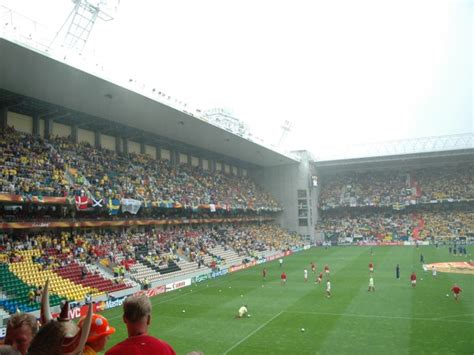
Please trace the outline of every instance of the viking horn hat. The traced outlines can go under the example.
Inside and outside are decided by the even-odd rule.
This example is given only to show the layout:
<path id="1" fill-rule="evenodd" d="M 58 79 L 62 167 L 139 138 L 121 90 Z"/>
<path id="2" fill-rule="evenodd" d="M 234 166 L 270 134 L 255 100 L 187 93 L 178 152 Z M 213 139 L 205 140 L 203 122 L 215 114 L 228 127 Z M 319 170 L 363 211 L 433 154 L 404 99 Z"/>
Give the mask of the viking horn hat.
<path id="1" fill-rule="evenodd" d="M 43 326 L 52 320 L 49 303 L 49 278 L 48 278 L 45 283 L 41 297 L 40 319 L 40 322 L 42 326 Z"/>
<path id="2" fill-rule="evenodd" d="M 92 322 L 93 306 L 89 304 L 87 315 L 82 325 L 76 335 L 72 336 L 65 336 L 62 343 L 62 350 L 63 354 L 68 355 L 77 355 L 82 353 L 86 344 L 89 335 Z"/>

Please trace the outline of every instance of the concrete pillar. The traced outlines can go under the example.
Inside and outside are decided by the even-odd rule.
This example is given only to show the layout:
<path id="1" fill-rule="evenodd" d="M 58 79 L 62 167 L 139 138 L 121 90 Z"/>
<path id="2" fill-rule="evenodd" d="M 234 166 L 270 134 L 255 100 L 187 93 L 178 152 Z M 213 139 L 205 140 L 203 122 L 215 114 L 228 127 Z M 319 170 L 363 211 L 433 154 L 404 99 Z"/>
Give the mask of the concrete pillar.
<path id="1" fill-rule="evenodd" d="M 128 146 L 128 139 L 126 137 L 122 137 L 122 152 L 123 154 L 127 154 L 129 153 Z"/>
<path id="2" fill-rule="evenodd" d="M 180 153 L 174 150 L 171 150 L 170 153 L 171 164 L 172 166 L 176 166 L 178 163 L 178 154 Z"/>
<path id="3" fill-rule="evenodd" d="M 38 136 L 40 136 L 40 119 L 38 115 L 36 115 L 32 117 L 33 127 L 32 131 L 33 135 Z"/>
<path id="4" fill-rule="evenodd" d="M 157 160 L 161 160 L 162 156 L 161 158 L 161 150 L 159 146 L 157 146 L 155 147 L 156 151 L 156 158 Z"/>
<path id="5" fill-rule="evenodd" d="M 0 130 L 5 130 L 7 127 L 7 123 L 8 109 L 7 107 L 4 107 L 0 108 Z"/>
<path id="6" fill-rule="evenodd" d="M 117 154 L 121 154 L 122 152 L 122 138 L 118 136 L 116 136 L 115 139 L 115 150 Z"/>
<path id="7" fill-rule="evenodd" d="M 146 152 L 145 144 L 142 140 L 142 142 L 140 142 L 140 152 L 141 154 L 145 154 Z"/>
<path id="8" fill-rule="evenodd" d="M 71 127 L 71 138 L 72 140 L 75 144 L 78 143 L 78 128 L 76 124 L 72 124 Z"/>
<path id="9" fill-rule="evenodd" d="M 96 131 L 94 131 L 95 144 L 95 148 L 100 149 L 101 147 L 101 136 L 100 132 Z"/>
<path id="10" fill-rule="evenodd" d="M 50 118 L 45 118 L 44 121 L 45 122 L 44 129 L 44 138 L 46 139 L 50 139 L 52 135 L 53 124 L 54 120 Z"/>

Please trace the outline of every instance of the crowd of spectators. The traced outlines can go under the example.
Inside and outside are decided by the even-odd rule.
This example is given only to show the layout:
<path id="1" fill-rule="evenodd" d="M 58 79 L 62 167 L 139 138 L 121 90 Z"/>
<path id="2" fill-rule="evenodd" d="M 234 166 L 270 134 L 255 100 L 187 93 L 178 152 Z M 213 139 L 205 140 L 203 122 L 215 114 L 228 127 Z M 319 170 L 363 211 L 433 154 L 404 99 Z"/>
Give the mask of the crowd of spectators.
<path id="1" fill-rule="evenodd" d="M 57 153 L 53 147 L 40 138 L 30 135 L 18 132 L 8 127 L 0 132 L 0 193 L 30 196 L 63 196 L 67 191 L 68 182 L 64 175 L 64 162 L 61 156 Z"/>
<path id="2" fill-rule="evenodd" d="M 418 225 L 418 220 L 416 215 L 411 214 L 386 212 L 370 213 L 357 213 L 343 212 L 326 215 L 317 223 L 317 232 L 322 232 L 326 235 L 327 239 L 338 238 L 386 239 L 402 239 L 410 237 L 414 228 Z"/>
<path id="3" fill-rule="evenodd" d="M 399 172 L 354 172 L 352 173 L 330 176 L 323 176 L 321 180 L 321 187 L 320 204 L 323 209 L 339 207 L 372 206 L 387 206 L 396 203 L 404 203 L 411 198 L 411 189 L 407 181 L 407 175 Z"/>
<path id="4" fill-rule="evenodd" d="M 40 256 L 34 256 L 32 261 L 40 266 L 44 269 L 56 269 L 76 261 L 91 263 L 99 259 L 94 245 L 82 235 L 75 236 L 68 232 L 43 232 L 34 234 L 12 235 L 5 234 L 1 236 L 0 253 L 0 261 L 5 262 L 11 262 L 22 261 L 21 251 L 26 250 L 41 250 Z"/>
<path id="5" fill-rule="evenodd" d="M 13 262 L 20 261 L 20 250 L 39 249 L 43 253 L 33 261 L 46 268 L 59 268 L 75 261 L 90 263 L 100 262 L 113 270 L 117 266 L 122 266 L 128 271 L 131 264 L 145 260 L 161 267 L 165 267 L 172 261 L 183 259 L 200 264 L 204 256 L 209 255 L 209 250 L 219 246 L 234 250 L 242 256 L 252 256 L 258 251 L 266 251 L 287 250 L 294 246 L 303 246 L 300 238 L 294 234 L 289 233 L 278 226 L 266 223 L 260 224 L 248 224 L 190 227 L 192 226 L 178 226 L 165 229 L 154 229 L 147 232 L 87 231 L 74 233 L 66 232 L 55 233 L 51 232 L 45 232 L 33 235 L 9 236 L 4 236 L 0 245 L 0 262 Z"/>
<path id="6" fill-rule="evenodd" d="M 324 233 L 326 239 L 345 239 L 384 240 L 407 240 L 411 238 L 420 239 L 445 238 L 474 238 L 474 214 L 472 210 L 452 210 L 444 211 L 429 209 L 410 211 L 374 211 L 370 212 L 344 211 L 323 214 L 317 225 L 317 232 Z"/>
<path id="7" fill-rule="evenodd" d="M 427 237 L 467 237 L 469 236 L 474 238 L 474 213 L 467 211 L 444 211 L 440 212 L 432 212 L 424 213 L 423 216 L 425 223 L 424 235 Z"/>
<path id="8" fill-rule="evenodd" d="M 68 138 L 55 137 L 48 141 L 32 135 L 18 132 L 10 127 L 0 132 L 0 193 L 29 196 L 51 196 L 62 197 L 84 194 L 96 200 L 107 198 L 114 199 L 130 198 L 149 203 L 155 202 L 190 207 L 213 204 L 223 206 L 227 209 L 255 209 L 278 210 L 279 206 L 275 199 L 265 192 L 248 177 L 229 174 L 217 171 L 213 172 L 197 167 L 192 167 L 186 164 L 172 164 L 167 160 L 154 159 L 146 154 L 121 154 L 105 149 L 98 149 L 86 143 L 74 143 Z"/>
<path id="9" fill-rule="evenodd" d="M 421 169 L 414 171 L 413 178 L 419 185 L 422 193 L 419 200 L 422 202 L 454 200 L 474 200 L 474 164 L 459 164 L 461 165 L 426 169 Z"/>
<path id="10" fill-rule="evenodd" d="M 413 204 L 437 202 L 448 202 L 474 199 L 474 163 L 466 163 L 454 166 L 429 167 L 416 169 L 403 170 L 367 171 L 360 172 L 356 171 L 334 175 L 321 176 L 321 184 L 320 205 L 323 210 L 342 207 L 411 205 Z"/>
<path id="11" fill-rule="evenodd" d="M 213 172 L 183 164 L 173 165 L 167 160 L 157 160 L 147 155 L 141 154 L 120 155 L 108 150 L 95 148 L 86 143 L 75 144 L 66 138 L 55 138 L 52 142 L 65 161 L 65 167 L 74 180 L 75 184 L 83 186 L 96 198 L 131 198 L 149 201 L 176 202 L 183 206 L 195 206 L 212 204 L 229 206 L 231 208 L 278 208 L 276 201 L 247 177 L 226 175 L 221 172 Z"/>

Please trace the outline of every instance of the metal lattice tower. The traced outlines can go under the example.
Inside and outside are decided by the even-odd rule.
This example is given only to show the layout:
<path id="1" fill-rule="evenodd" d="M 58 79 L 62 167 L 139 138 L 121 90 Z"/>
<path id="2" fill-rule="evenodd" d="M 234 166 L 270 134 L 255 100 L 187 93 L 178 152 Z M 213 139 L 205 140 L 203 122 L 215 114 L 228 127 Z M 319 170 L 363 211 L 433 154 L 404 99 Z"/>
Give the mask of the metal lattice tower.
<path id="1" fill-rule="evenodd" d="M 281 128 L 282 132 L 279 140 L 276 147 L 281 148 L 284 142 L 286 137 L 291 130 L 293 125 L 293 123 L 287 120 L 286 120 L 282 123 Z"/>
<path id="2" fill-rule="evenodd" d="M 75 5 L 68 17 L 54 38 L 50 46 L 51 47 L 59 36 L 63 33 L 66 26 L 68 28 L 63 40 L 63 46 L 68 49 L 73 49 L 79 52 L 82 52 L 88 40 L 97 19 L 105 21 L 113 20 L 113 17 L 102 10 L 102 9 L 106 4 L 106 0 L 102 0 L 93 2 L 88 0 L 73 0 Z"/>

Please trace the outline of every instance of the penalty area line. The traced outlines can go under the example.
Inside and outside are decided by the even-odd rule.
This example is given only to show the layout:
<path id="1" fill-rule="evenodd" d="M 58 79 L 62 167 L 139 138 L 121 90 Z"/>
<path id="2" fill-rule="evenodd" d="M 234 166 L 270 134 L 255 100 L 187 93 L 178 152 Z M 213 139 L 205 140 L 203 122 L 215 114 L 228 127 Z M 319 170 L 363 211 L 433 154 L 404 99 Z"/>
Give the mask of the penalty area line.
<path id="1" fill-rule="evenodd" d="M 285 311 L 280 311 L 279 313 L 275 315 L 267 321 L 261 325 L 249 334 L 235 344 L 223 353 L 223 355 L 225 355 L 245 341 L 271 322 L 272 321 L 282 314 Z"/>
<path id="2" fill-rule="evenodd" d="M 474 314 L 459 314 L 457 315 L 452 315 L 444 316 L 436 318 L 437 320 L 441 320 L 449 318 L 463 317 L 467 317 L 474 316 Z"/>
<path id="3" fill-rule="evenodd" d="M 397 316 L 370 315 L 362 314 L 340 313 L 311 312 L 293 311 L 283 311 L 287 313 L 302 314 L 309 314 L 325 316 L 330 316 L 351 317 L 368 318 L 389 319 L 412 320 L 426 321 L 445 322 L 450 322 L 463 323 L 474 324 L 474 322 L 468 321 L 450 319 L 432 318 L 409 317 Z"/>

